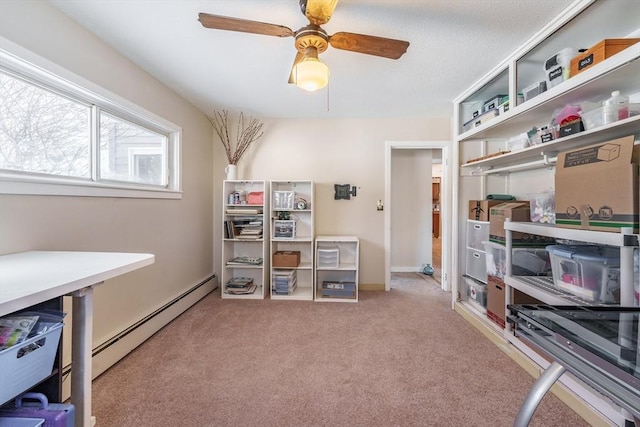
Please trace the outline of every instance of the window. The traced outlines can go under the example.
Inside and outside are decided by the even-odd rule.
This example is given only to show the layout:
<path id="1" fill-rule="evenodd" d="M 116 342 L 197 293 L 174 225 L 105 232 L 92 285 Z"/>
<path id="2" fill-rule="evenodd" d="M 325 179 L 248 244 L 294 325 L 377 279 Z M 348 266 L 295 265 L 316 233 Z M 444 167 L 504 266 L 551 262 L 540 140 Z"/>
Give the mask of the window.
<path id="1" fill-rule="evenodd" d="M 181 129 L 99 88 L 73 83 L 74 76 L 61 76 L 45 71 L 45 67 L 29 63 L 6 51 L 0 50 L 0 194 L 47 194 L 99 196 L 179 198 L 179 145 Z"/>

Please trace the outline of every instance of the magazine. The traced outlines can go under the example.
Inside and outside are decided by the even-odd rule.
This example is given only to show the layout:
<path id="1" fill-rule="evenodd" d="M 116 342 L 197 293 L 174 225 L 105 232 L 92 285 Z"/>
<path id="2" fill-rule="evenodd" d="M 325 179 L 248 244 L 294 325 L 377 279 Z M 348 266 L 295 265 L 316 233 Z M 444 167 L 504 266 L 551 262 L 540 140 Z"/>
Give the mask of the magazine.
<path id="1" fill-rule="evenodd" d="M 28 337 L 31 331 L 38 321 L 39 316 L 35 315 L 21 315 L 19 316 L 11 316 L 0 318 L 0 350 L 6 349 L 22 342 Z"/>

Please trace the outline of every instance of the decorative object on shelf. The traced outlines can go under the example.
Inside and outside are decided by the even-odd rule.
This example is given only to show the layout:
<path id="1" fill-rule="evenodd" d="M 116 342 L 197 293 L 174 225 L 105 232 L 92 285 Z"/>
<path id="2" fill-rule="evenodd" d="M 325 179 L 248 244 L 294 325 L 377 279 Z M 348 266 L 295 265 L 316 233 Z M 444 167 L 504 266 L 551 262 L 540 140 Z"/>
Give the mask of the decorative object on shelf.
<path id="1" fill-rule="evenodd" d="M 229 131 L 229 119 L 227 110 L 215 111 L 213 117 L 207 117 L 219 138 L 224 148 L 229 163 L 225 170 L 227 174 L 227 180 L 237 180 L 237 164 L 250 146 L 259 140 L 263 135 L 263 129 L 264 123 L 254 118 L 249 118 L 248 123 L 242 111 L 239 116 L 235 137 L 235 141 L 232 142 Z"/>
<path id="2" fill-rule="evenodd" d="M 230 164 L 225 167 L 226 179 L 229 180 L 236 180 L 237 178 L 237 165 L 233 164 Z"/>
<path id="3" fill-rule="evenodd" d="M 351 196 L 356 197 L 357 193 L 356 187 L 349 184 L 343 184 L 345 185 L 338 184 L 334 184 L 334 199 L 337 200 L 343 199 L 350 200 Z"/>
<path id="4" fill-rule="evenodd" d="M 299 198 L 296 202 L 295 208 L 298 210 L 303 210 L 308 209 L 308 202 L 303 198 Z"/>
<path id="5" fill-rule="evenodd" d="M 280 220 L 290 220 L 291 216 L 291 215 L 290 211 L 278 211 L 277 214 L 277 219 Z"/>

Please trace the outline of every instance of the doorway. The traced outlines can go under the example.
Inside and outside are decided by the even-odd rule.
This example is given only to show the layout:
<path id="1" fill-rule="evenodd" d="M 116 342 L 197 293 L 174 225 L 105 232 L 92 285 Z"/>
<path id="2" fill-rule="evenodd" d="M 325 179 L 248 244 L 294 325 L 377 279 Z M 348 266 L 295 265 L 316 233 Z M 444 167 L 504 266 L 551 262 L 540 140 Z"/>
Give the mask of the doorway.
<path id="1" fill-rule="evenodd" d="M 408 203 L 401 206 L 394 206 L 394 192 L 398 191 L 394 184 L 394 175 L 398 172 L 393 170 L 394 154 L 406 157 L 409 152 L 400 150 L 411 150 L 419 156 L 436 151 L 442 154 L 442 174 L 440 182 L 440 211 L 445 214 L 440 217 L 441 227 L 440 243 L 441 269 L 441 288 L 446 291 L 451 291 L 449 280 L 451 264 L 450 254 L 451 240 L 445 236 L 451 236 L 451 222 L 450 218 L 451 206 L 451 197 L 448 190 L 451 182 L 449 175 L 448 159 L 451 147 L 451 141 L 386 141 L 385 146 L 385 290 L 391 290 L 392 253 L 394 237 L 393 220 L 393 213 L 402 214 L 402 209 L 407 210 Z M 427 178 L 423 176 L 416 176 L 415 183 L 425 187 L 430 186 L 426 192 L 430 198 L 432 181 L 431 170 L 431 159 L 427 163 L 429 169 Z M 431 236 L 431 228 L 427 232 L 420 230 L 422 235 Z M 431 200 L 429 200 L 429 215 L 431 215 Z M 429 245 L 433 251 L 433 243 L 430 238 Z"/>

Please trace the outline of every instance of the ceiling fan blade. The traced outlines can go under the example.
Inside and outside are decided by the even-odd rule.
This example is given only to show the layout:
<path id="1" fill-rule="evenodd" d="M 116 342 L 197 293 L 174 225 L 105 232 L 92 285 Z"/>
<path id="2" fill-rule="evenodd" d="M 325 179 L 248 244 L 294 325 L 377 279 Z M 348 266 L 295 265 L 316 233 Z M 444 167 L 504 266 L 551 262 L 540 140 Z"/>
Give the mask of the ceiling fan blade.
<path id="1" fill-rule="evenodd" d="M 398 59 L 405 53 L 410 43 L 405 41 L 366 35 L 344 32 L 340 32 L 330 36 L 329 41 L 330 45 L 335 48 L 345 50 L 366 54 L 384 57 L 392 59 Z"/>
<path id="2" fill-rule="evenodd" d="M 312 24 L 320 26 L 328 22 L 330 19 L 337 5 L 339 0 L 300 0 L 300 6 L 303 13 Z"/>
<path id="3" fill-rule="evenodd" d="M 284 26 L 254 21 L 203 13 L 199 13 L 199 20 L 203 26 L 207 28 L 241 32 L 282 37 L 294 36 L 295 34 L 292 30 Z"/>
<path id="4" fill-rule="evenodd" d="M 294 71 L 295 66 L 304 59 L 305 55 L 303 53 L 299 52 L 298 52 L 292 65 L 288 82 L 290 84 L 295 84 L 295 80 Z"/>

